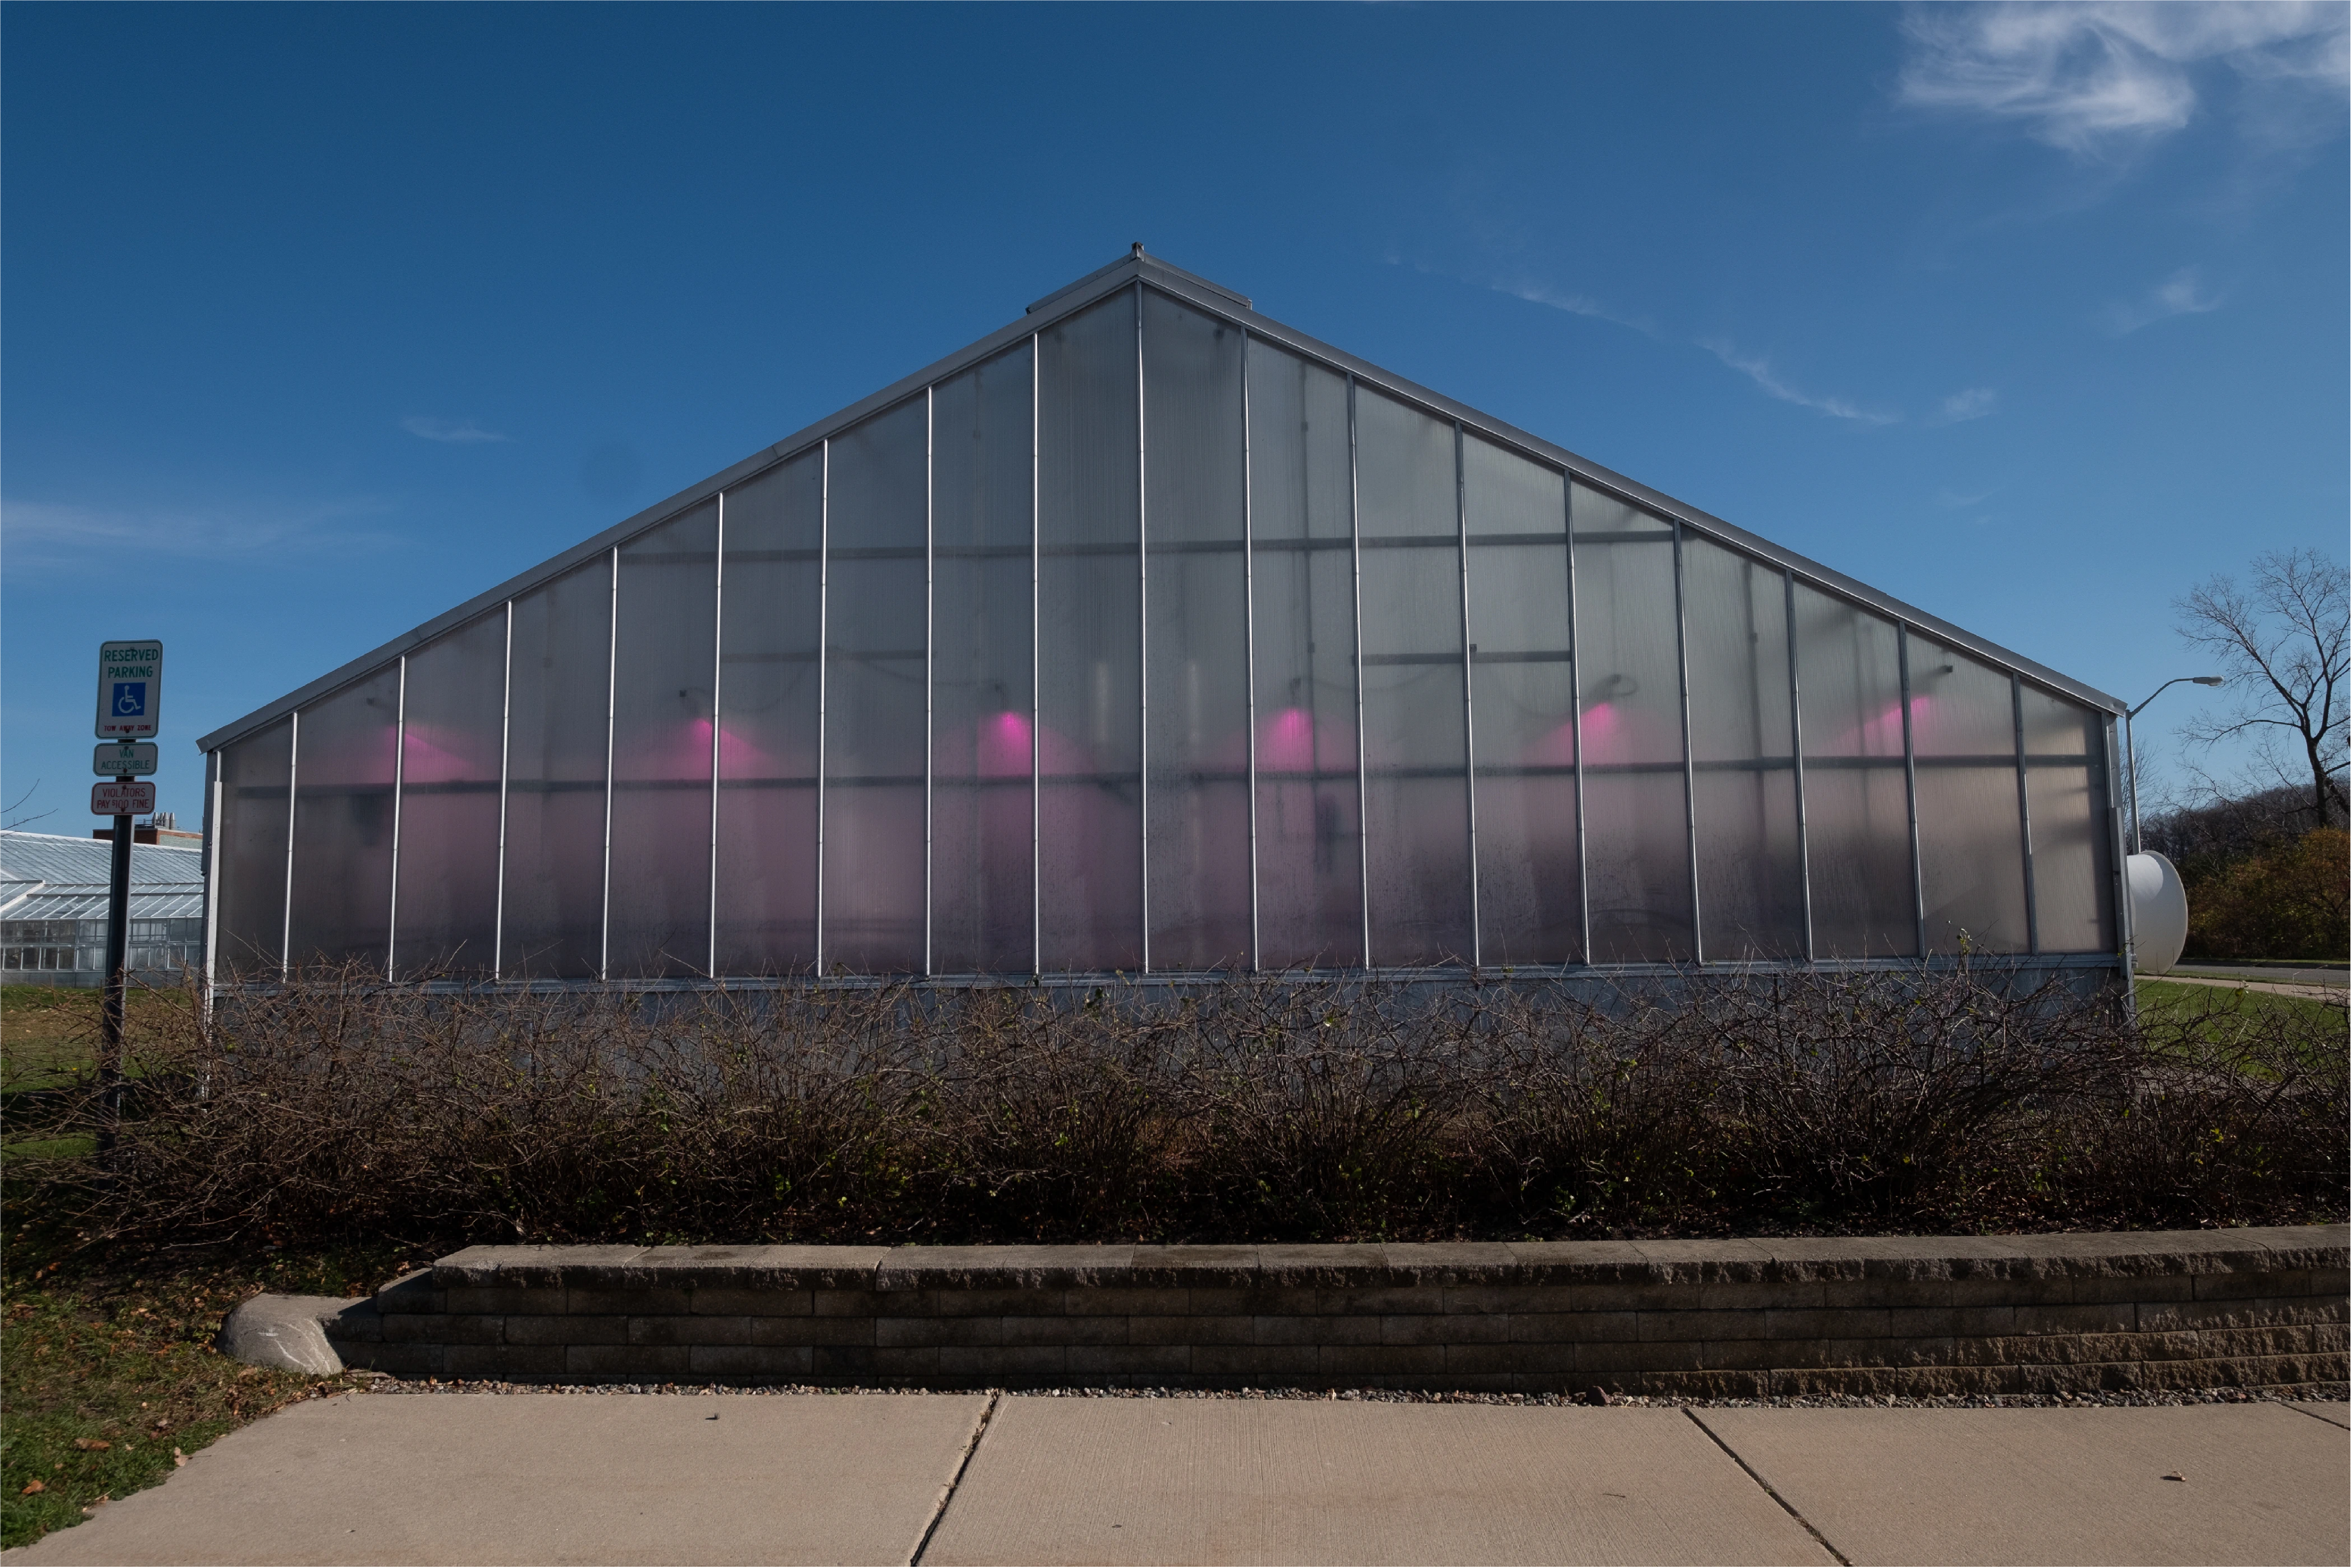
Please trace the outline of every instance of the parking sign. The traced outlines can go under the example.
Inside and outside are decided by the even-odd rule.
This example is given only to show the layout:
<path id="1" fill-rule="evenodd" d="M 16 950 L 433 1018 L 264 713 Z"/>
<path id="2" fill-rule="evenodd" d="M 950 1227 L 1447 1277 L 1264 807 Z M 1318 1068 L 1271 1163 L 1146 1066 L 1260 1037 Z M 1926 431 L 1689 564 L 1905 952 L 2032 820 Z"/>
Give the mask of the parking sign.
<path id="1" fill-rule="evenodd" d="M 95 734 L 99 739 L 126 739 L 152 737 L 159 733 L 162 650 L 160 641 L 108 642 L 101 644 Z"/>

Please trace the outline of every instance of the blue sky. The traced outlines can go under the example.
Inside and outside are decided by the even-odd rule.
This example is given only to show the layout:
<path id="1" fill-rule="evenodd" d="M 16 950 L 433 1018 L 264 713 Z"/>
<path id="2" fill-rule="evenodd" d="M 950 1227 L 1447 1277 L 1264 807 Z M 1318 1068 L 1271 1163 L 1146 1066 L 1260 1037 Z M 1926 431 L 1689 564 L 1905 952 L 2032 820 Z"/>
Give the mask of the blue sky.
<path id="1" fill-rule="evenodd" d="M 27 827 L 83 833 L 93 651 L 100 638 L 161 636 L 169 653 L 162 805 L 191 820 L 202 806 L 196 737 L 986 332 L 1139 239 L 1163 257 L 1253 296 L 1260 309 L 2133 701 L 2189 664 L 2169 629 L 2174 595 L 2272 547 L 2346 548 L 2346 6 L 1294 6 L 1290 7 L 0 6 L 0 789 Z M 2141 728 L 2158 749 L 2201 694 L 2182 687 Z"/>

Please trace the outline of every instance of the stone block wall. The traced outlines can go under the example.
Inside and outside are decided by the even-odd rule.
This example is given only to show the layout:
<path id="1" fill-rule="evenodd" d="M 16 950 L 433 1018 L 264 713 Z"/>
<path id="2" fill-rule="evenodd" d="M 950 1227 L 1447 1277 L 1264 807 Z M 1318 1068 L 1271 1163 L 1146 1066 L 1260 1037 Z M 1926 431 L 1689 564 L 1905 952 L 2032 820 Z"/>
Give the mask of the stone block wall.
<path id="1" fill-rule="evenodd" d="M 2346 1377 L 2347 1228 L 2334 1227 L 2055 1236 L 1351 1246 L 470 1248 L 401 1281 L 328 1324 L 345 1363 L 409 1376 L 551 1381 L 803 1383 L 927 1386 L 1407 1387 L 1520 1392 L 1591 1390 L 1718 1396 L 2012 1393 L 2331 1383 Z"/>

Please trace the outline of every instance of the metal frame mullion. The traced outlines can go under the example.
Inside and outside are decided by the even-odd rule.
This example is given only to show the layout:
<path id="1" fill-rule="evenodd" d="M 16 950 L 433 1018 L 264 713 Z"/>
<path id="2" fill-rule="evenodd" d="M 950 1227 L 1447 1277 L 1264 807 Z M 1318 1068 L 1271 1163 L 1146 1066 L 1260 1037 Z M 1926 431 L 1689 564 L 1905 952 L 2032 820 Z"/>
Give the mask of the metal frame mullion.
<path id="1" fill-rule="evenodd" d="M 1817 961 L 1814 935 L 1804 769 L 1804 747 L 1801 712 L 1801 689 L 1794 575 L 1782 566 L 1791 711 L 1791 734 L 1802 925 L 1802 956 L 1808 964 Z"/>
<path id="2" fill-rule="evenodd" d="M 2116 715 L 2106 714 L 2101 726 L 2111 868 L 2109 895 L 2114 901 L 2114 920 L 2125 987 L 2136 1017 L 2136 930 L 2127 882 L 2128 841 L 2124 835 L 2124 813 L 2118 789 L 2120 776 L 2117 763 L 2120 735 Z"/>
<path id="3" fill-rule="evenodd" d="M 1041 508 L 1041 334 L 1030 333 L 1031 386 L 1030 671 L 1031 936 L 1031 974 L 1041 974 L 1041 777 L 1040 773 Z"/>
<path id="4" fill-rule="evenodd" d="M 2011 672 L 2012 717 L 2016 755 L 2017 789 L 2021 827 L 2029 954 L 2038 956 L 2041 950 L 2032 824 L 2020 678 Z"/>
<path id="5" fill-rule="evenodd" d="M 924 936 L 923 971 L 926 976 L 934 972 L 934 823 L 935 610 L 935 387 L 925 388 L 925 779 Z"/>
<path id="6" fill-rule="evenodd" d="M 711 715 L 708 909 L 705 975 L 716 979 L 719 819 L 722 747 L 720 730 L 722 711 L 725 526 L 726 492 L 722 491 L 716 498 L 717 508 L 714 576 L 713 675 Z"/>
<path id="7" fill-rule="evenodd" d="M 1138 649 L 1138 694 L 1141 706 L 1138 737 L 1138 810 L 1140 828 L 1140 936 L 1141 972 L 1151 973 L 1150 803 L 1149 758 L 1150 750 L 1147 456 L 1144 328 L 1144 289 L 1139 278 L 1134 286 L 1134 315 L 1137 477 Z"/>
<path id="8" fill-rule="evenodd" d="M 508 599 L 504 605 L 505 642 L 503 655 L 501 716 L 501 737 L 496 862 L 496 884 L 494 904 L 493 961 L 491 974 L 494 982 L 503 977 L 503 950 L 505 877 L 507 861 L 511 716 L 511 684 L 514 601 Z"/>
<path id="9" fill-rule="evenodd" d="M 1683 524 L 1676 518 L 1673 532 L 1674 580 L 1681 740 L 1684 756 L 1686 833 L 1693 962 L 1702 965 L 1705 961 L 1695 790 L 1694 750 L 1691 737 L 1689 660 L 1687 651 Z"/>
<path id="10" fill-rule="evenodd" d="M 385 976 L 388 985 L 396 979 L 397 924 L 403 791 L 404 786 L 405 706 L 408 655 L 402 654 L 399 660 L 395 717 L 395 748 L 391 853 L 392 863 L 388 915 Z"/>
<path id="11" fill-rule="evenodd" d="M 204 869 L 204 963 L 203 999 L 204 1022 L 212 1021 L 214 978 L 220 960 L 220 845 L 221 825 L 221 754 L 217 750 L 204 752 L 204 838 L 196 862 Z"/>
<path id="12" fill-rule="evenodd" d="M 1260 922 L 1258 760 L 1259 745 L 1254 633 L 1253 448 L 1250 427 L 1249 332 L 1241 330 L 1241 438 L 1244 473 L 1243 511 L 1244 612 L 1249 843 L 1249 870 L 1250 942 L 1248 967 L 1254 973 L 1263 967 Z"/>
<path id="13" fill-rule="evenodd" d="M 1353 611 L 1353 682 L 1355 689 L 1356 769 L 1358 790 L 1359 903 L 1362 931 L 1361 965 L 1367 969 L 1373 966 L 1373 956 L 1368 842 L 1370 834 L 1366 748 L 1364 730 L 1364 663 L 1362 605 L 1362 564 L 1356 381 L 1351 371 L 1347 376 L 1347 410 L 1350 476 L 1350 538 Z"/>
<path id="14" fill-rule="evenodd" d="M 280 982 L 285 982 L 290 975 L 290 925 L 295 859 L 295 836 L 298 807 L 298 745 L 300 709 L 296 709 L 289 716 L 289 746 L 287 794 L 288 821 L 286 834 L 284 886 L 281 913 Z"/>
<path id="15" fill-rule="evenodd" d="M 826 773 L 828 759 L 830 507 L 830 437 L 823 443 L 820 457 L 819 649 L 816 667 L 819 678 L 816 785 L 815 903 L 813 930 L 814 971 L 818 979 L 823 977 L 825 947 L 826 834 L 829 789 Z"/>
<path id="16" fill-rule="evenodd" d="M 611 573 L 608 620 L 607 737 L 605 756 L 601 904 L 598 980 L 610 979 L 609 935 L 611 897 L 611 831 L 613 800 L 613 764 L 616 710 L 617 659 L 617 615 L 620 578 L 620 549 L 616 544 L 609 553 Z"/>
<path id="17" fill-rule="evenodd" d="M 1897 645 L 1907 806 L 1914 908 L 1916 955 L 1922 961 L 1928 956 L 1917 794 L 1917 774 L 1912 717 L 1912 686 L 1910 670 L 1910 638 L 1908 623 L 1896 620 Z"/>
<path id="18" fill-rule="evenodd" d="M 1589 966 L 1593 961 L 1591 933 L 1584 779 L 1584 739 L 1582 730 L 1583 706 L 1580 632 L 1577 613 L 1578 581 L 1573 531 L 1573 477 L 1563 476 L 1564 547 L 1567 552 L 1571 716 L 1574 737 L 1573 777 L 1581 961 Z"/>
<path id="19" fill-rule="evenodd" d="M 1465 730 L 1464 773 L 1468 858 L 1471 928 L 1470 962 L 1473 971 L 1482 967 L 1482 928 L 1477 833 L 1473 650 L 1469 636 L 1468 578 L 1469 565 L 1466 510 L 1465 442 L 1461 422 L 1453 420 L 1457 528 L 1457 575 L 1459 601 Z"/>

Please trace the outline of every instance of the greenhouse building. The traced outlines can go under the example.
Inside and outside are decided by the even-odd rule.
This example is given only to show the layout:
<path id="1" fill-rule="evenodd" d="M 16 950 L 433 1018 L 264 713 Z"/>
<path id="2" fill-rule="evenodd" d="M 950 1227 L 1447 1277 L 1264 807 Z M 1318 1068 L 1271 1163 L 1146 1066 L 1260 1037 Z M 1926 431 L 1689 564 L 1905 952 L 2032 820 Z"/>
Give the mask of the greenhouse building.
<path id="1" fill-rule="evenodd" d="M 1081 978 L 1270 971 L 1555 974 L 1991 963 L 2097 983 L 2127 973 L 2113 698 L 1528 434 L 1256 314 L 1247 299 L 1134 248 L 978 341 L 207 737 L 206 962 L 225 980 L 352 963 L 400 980 L 702 984 L 796 976 Z"/>

